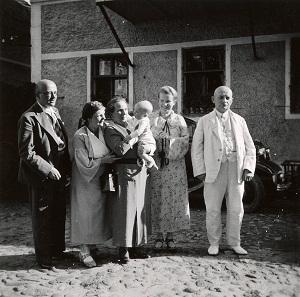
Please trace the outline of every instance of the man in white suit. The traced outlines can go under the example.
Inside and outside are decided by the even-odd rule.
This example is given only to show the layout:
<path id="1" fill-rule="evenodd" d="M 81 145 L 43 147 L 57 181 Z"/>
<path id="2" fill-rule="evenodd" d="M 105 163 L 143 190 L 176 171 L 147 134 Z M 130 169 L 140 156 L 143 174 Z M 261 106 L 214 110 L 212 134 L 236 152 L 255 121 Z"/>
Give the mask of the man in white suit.
<path id="1" fill-rule="evenodd" d="M 206 208 L 206 225 L 208 238 L 210 245 L 208 252 L 211 256 L 219 254 L 219 247 L 222 235 L 221 212 L 221 207 L 224 196 L 226 197 L 227 214 L 226 231 L 227 244 L 236 254 L 247 254 L 247 251 L 240 246 L 240 232 L 244 211 L 242 201 L 244 190 L 244 181 L 249 181 L 253 178 L 256 164 L 256 150 L 244 118 L 231 111 L 230 107 L 233 101 L 232 90 L 225 86 L 220 86 L 215 91 L 212 100 L 215 105 L 215 109 L 211 112 L 201 118 L 198 122 L 193 138 L 191 153 L 194 176 L 204 182 L 204 197 Z"/>

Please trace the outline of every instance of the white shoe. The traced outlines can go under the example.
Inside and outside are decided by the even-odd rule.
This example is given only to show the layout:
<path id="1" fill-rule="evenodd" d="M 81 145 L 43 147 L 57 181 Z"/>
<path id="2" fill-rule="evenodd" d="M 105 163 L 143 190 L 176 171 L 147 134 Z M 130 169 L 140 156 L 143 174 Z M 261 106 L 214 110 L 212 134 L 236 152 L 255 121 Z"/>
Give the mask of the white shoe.
<path id="1" fill-rule="evenodd" d="M 236 254 L 243 255 L 247 255 L 248 253 L 247 251 L 240 246 L 230 246 L 228 247 L 236 253 Z"/>
<path id="2" fill-rule="evenodd" d="M 219 252 L 219 246 L 210 246 L 208 249 L 208 254 L 211 255 L 217 255 Z"/>
<path id="3" fill-rule="evenodd" d="M 80 260 L 85 266 L 89 268 L 96 267 L 97 265 L 93 258 L 91 257 L 89 253 L 85 253 L 79 252 L 79 258 Z"/>

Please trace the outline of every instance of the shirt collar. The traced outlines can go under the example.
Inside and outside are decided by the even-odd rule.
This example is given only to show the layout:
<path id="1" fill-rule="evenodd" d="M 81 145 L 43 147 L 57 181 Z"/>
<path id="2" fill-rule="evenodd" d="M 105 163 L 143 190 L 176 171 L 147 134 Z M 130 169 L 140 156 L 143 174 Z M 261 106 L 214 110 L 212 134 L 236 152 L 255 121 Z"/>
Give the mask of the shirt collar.
<path id="1" fill-rule="evenodd" d="M 221 119 L 222 116 L 224 119 L 224 120 L 228 120 L 227 119 L 229 115 L 228 109 L 226 112 L 222 113 L 220 112 L 216 109 L 215 108 L 216 116 L 219 118 L 217 119 Z"/>
<path id="2" fill-rule="evenodd" d="M 43 111 L 51 115 L 54 113 L 55 113 L 52 107 L 49 107 L 47 108 L 43 106 L 37 101 L 38 105 L 42 108 Z"/>

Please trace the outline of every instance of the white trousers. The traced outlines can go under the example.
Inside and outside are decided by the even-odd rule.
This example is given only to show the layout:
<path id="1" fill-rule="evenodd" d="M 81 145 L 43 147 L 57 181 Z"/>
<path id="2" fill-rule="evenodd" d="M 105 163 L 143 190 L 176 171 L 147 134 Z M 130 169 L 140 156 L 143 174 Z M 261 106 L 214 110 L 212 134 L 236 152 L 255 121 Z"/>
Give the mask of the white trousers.
<path id="1" fill-rule="evenodd" d="M 221 207 L 224 196 L 225 196 L 227 209 L 226 232 L 227 245 L 236 246 L 240 245 L 240 232 L 244 211 L 242 201 L 244 190 L 244 182 L 238 184 L 237 171 L 237 166 L 236 162 L 229 163 L 227 160 L 225 163 L 222 163 L 219 173 L 215 182 L 211 183 L 204 183 L 204 197 L 206 208 L 206 222 L 207 234 L 210 245 L 218 246 L 221 242 L 222 236 Z"/>

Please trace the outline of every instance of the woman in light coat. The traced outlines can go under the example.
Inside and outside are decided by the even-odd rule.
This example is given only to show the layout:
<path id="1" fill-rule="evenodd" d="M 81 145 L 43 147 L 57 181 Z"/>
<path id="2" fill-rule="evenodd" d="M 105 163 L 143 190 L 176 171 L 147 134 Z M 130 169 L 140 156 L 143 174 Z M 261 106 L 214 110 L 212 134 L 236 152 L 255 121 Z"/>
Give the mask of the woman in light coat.
<path id="1" fill-rule="evenodd" d="M 102 128 L 105 118 L 105 108 L 100 102 L 95 101 L 87 103 L 84 107 L 82 114 L 83 126 L 75 134 L 73 138 L 73 142 L 71 190 L 71 241 L 72 243 L 81 245 L 81 250 L 79 254 L 80 261 L 87 267 L 95 267 L 96 263 L 91 254 L 90 249 L 95 250 L 97 245 L 106 241 L 111 238 L 110 216 L 108 194 L 102 191 L 100 184 L 100 179 L 103 178 L 107 167 L 117 159 L 109 150 L 106 145 L 103 137 Z"/>

